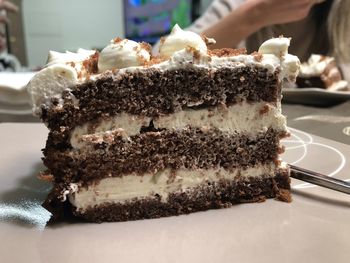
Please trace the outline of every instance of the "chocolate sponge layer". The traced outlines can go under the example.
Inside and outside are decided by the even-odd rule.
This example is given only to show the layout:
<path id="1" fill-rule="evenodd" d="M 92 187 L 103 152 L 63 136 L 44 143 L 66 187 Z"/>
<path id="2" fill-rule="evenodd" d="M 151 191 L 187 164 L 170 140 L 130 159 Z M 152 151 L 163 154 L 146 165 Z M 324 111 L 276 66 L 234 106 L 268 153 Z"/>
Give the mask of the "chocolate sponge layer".
<path id="1" fill-rule="evenodd" d="M 76 126 L 104 116 L 113 116 L 121 112 L 152 117 L 157 117 L 163 114 L 170 114 L 189 107 L 210 107 L 222 104 L 231 105 L 240 101 L 245 100 L 249 102 L 264 101 L 274 104 L 280 100 L 281 85 L 278 80 L 277 71 L 273 74 L 269 73 L 264 67 L 231 67 L 216 69 L 189 67 L 180 69 L 162 70 L 154 68 L 146 69 L 141 72 L 126 73 L 122 74 L 107 72 L 97 80 L 91 80 L 78 85 L 63 93 L 63 105 L 56 99 L 52 99 L 52 106 L 48 108 L 43 106 L 41 119 L 47 123 L 56 144 L 66 143 L 70 132 Z"/>
<path id="2" fill-rule="evenodd" d="M 244 168 L 277 160 L 278 155 L 282 150 L 279 144 L 280 138 L 286 136 L 286 132 L 280 132 L 270 129 L 265 132 L 261 132 L 254 136 L 247 134 L 233 134 L 214 129 L 205 130 L 190 127 L 182 130 L 165 130 L 157 132 L 147 132 L 133 136 L 128 139 L 118 136 L 96 140 L 92 138 L 83 149 L 66 149 L 62 150 L 49 144 L 44 151 L 45 156 L 44 162 L 58 183 L 81 182 L 88 184 L 105 177 L 119 177 L 124 174 L 135 173 L 141 175 L 145 173 L 152 173 L 166 168 L 175 169 L 182 167 L 189 169 L 204 169 L 220 167 L 230 170 L 240 167 Z"/>

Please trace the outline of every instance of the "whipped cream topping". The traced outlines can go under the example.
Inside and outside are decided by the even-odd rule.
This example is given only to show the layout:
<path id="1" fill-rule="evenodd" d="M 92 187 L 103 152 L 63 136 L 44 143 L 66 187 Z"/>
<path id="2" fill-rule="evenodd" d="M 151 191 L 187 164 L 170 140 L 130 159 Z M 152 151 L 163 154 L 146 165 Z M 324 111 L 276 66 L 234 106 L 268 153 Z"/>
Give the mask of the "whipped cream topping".
<path id="1" fill-rule="evenodd" d="M 76 53 L 67 51 L 64 53 L 53 51 L 49 51 L 49 53 L 46 66 L 50 66 L 56 64 L 66 64 L 70 62 L 79 63 L 80 63 L 87 59 L 97 51 L 93 50 L 88 50 L 80 48 L 79 48 Z"/>
<path id="2" fill-rule="evenodd" d="M 280 58 L 288 54 L 288 49 L 290 45 L 290 38 L 278 37 L 280 38 L 273 38 L 265 41 L 260 47 L 258 51 L 259 53 L 264 54 L 272 54 Z"/>
<path id="3" fill-rule="evenodd" d="M 97 52 L 94 50 L 88 50 L 80 48 L 79 48 L 76 53 L 67 51 L 64 53 L 62 53 L 54 51 L 50 51 L 48 57 L 46 67 L 57 65 L 59 66 L 62 65 L 68 65 L 72 67 L 77 72 L 78 78 L 85 79 L 87 75 L 89 75 L 88 69 L 85 68 L 83 62 L 88 59 L 90 59 L 88 58 Z"/>
<path id="4" fill-rule="evenodd" d="M 257 67 L 265 67 L 271 74 L 279 69 L 279 79 L 293 82 L 297 76 L 300 64 L 299 59 L 295 56 L 288 54 L 288 48 L 290 43 L 290 39 L 282 37 L 268 40 L 261 45 L 259 51 L 262 56 L 260 57 L 253 54 L 249 55 L 216 56 L 208 53 L 206 44 L 212 41 L 202 37 L 195 33 L 182 30 L 177 24 L 169 36 L 165 39 L 160 48 L 161 56 L 167 60 L 147 66 L 146 62 L 151 60 L 150 54 L 143 45 L 130 40 L 122 40 L 116 39 L 105 48 L 101 52 L 98 57 L 98 74 L 87 72 L 83 64 L 84 59 L 88 58 L 94 51 L 80 49 L 77 53 L 65 52 L 67 53 L 50 52 L 48 62 L 48 67 L 35 75 L 28 90 L 36 92 L 32 96 L 33 108 L 35 113 L 40 115 L 40 109 L 44 103 L 47 108 L 51 103 L 50 98 L 55 97 L 60 99 L 62 91 L 71 89 L 74 85 L 84 81 L 88 75 L 91 80 L 98 79 L 103 72 L 110 69 L 120 69 L 115 74 L 119 75 L 141 71 L 151 68 L 156 68 L 162 71 L 185 67 L 203 67 L 214 70 L 218 68 L 227 67 L 231 68 L 248 66 Z M 66 74 L 60 74 L 62 67 L 65 69 Z M 50 67 L 58 67 L 57 70 Z M 40 85 L 34 88 L 33 85 Z M 66 75 L 67 79 L 63 80 Z"/>
<path id="5" fill-rule="evenodd" d="M 348 82 L 342 79 L 342 77 L 339 68 L 338 68 L 334 57 L 320 55 L 316 54 L 312 54 L 308 60 L 300 65 L 300 72 L 299 76 L 305 78 L 316 77 L 320 77 L 324 82 L 328 90 L 335 91 L 348 90 Z"/>
<path id="6" fill-rule="evenodd" d="M 53 51 L 49 51 L 49 53 L 46 66 L 33 77 L 27 85 L 27 89 L 30 94 L 33 107 L 33 112 L 39 115 L 42 105 L 50 105 L 52 97 L 53 98 L 61 99 L 61 93 L 70 87 L 79 82 L 79 78 L 85 77 L 86 73 L 86 69 L 84 69 L 83 62 L 97 51 L 91 50 L 79 49 L 76 53 L 68 51 L 64 53 Z"/>
<path id="7" fill-rule="evenodd" d="M 176 24 L 173 28 L 169 36 L 165 38 L 165 39 L 160 45 L 159 54 L 160 52 L 161 57 L 168 59 L 173 56 L 176 52 L 189 47 L 193 48 L 197 50 L 202 53 L 207 53 L 207 46 L 205 42 L 202 37 L 197 34 L 193 32 L 183 30 Z"/>
<path id="8" fill-rule="evenodd" d="M 286 79 L 290 81 L 290 82 L 294 82 L 299 72 L 300 65 L 300 61 L 298 57 L 293 55 L 288 54 L 288 49 L 290 45 L 290 38 L 281 37 L 277 38 L 273 38 L 266 41 L 259 48 L 258 52 L 265 55 L 264 57 L 273 55 L 279 59 L 282 67 L 282 71 L 280 75 L 280 79 Z"/>
<path id="9" fill-rule="evenodd" d="M 114 69 L 118 69 L 130 67 L 141 66 L 150 60 L 150 53 L 138 43 L 134 41 L 125 39 L 123 40 L 117 40 L 119 41 L 112 40 L 110 44 L 102 50 L 99 57 L 98 66 L 99 72 L 103 72 L 107 70 Z"/>
<path id="10" fill-rule="evenodd" d="M 331 63 L 335 62 L 335 59 L 332 57 L 328 57 L 316 54 L 312 54 L 308 60 L 308 61 L 301 64 L 300 67 L 300 76 L 306 76 L 310 77 L 315 76 L 320 76 L 325 70 L 327 66 Z"/>
<path id="11" fill-rule="evenodd" d="M 31 97 L 33 108 L 33 113 L 39 113 L 41 109 L 41 105 L 45 105 L 49 104 L 52 98 L 57 98 L 59 101 L 61 98 L 61 93 L 69 87 L 73 85 L 78 82 L 78 76 L 76 70 L 71 66 L 63 64 L 54 64 L 43 69 L 31 79 L 27 86 L 27 89 Z"/>

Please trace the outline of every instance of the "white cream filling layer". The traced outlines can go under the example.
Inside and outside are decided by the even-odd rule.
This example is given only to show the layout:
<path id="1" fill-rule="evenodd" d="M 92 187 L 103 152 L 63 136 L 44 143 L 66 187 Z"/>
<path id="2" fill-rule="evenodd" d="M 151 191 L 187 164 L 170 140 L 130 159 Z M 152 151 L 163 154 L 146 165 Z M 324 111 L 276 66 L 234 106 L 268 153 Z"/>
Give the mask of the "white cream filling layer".
<path id="1" fill-rule="evenodd" d="M 81 210 L 106 203 L 121 203 L 136 198 L 141 198 L 160 195 L 162 202 L 166 202 L 169 194 L 175 192 L 182 192 L 208 182 L 216 182 L 221 179 L 234 180 L 237 176 L 246 177 L 257 177 L 263 175 L 270 177 L 275 177 L 276 166 L 273 163 L 268 165 L 261 165 L 243 170 L 239 169 L 230 172 L 222 168 L 203 170 L 193 170 L 181 169 L 174 171 L 167 169 L 154 174 L 144 174 L 142 177 L 134 174 L 125 175 L 121 177 L 106 178 L 101 180 L 98 184 L 90 186 L 87 188 L 82 188 L 68 195 L 69 199 L 73 206 Z"/>
<path id="2" fill-rule="evenodd" d="M 286 120 L 279 108 L 265 102 L 250 103 L 242 102 L 242 103 L 233 105 L 227 108 L 219 107 L 210 110 L 206 109 L 190 110 L 192 109 L 185 110 L 172 114 L 153 119 L 153 123 L 156 128 L 177 129 L 182 129 L 189 125 L 193 127 L 199 127 L 204 129 L 217 128 L 223 131 L 231 133 L 235 132 L 253 134 L 272 128 L 279 131 L 286 130 Z M 101 121 L 97 126 L 87 122 L 85 125 L 76 127 L 72 132 L 70 142 L 73 147 L 77 149 L 82 148 L 85 144 L 81 139 L 83 135 L 101 133 L 109 131 L 118 130 L 123 131 L 123 134 L 128 137 L 139 133 L 142 126 L 148 126 L 152 119 L 148 117 L 139 117 L 124 113 L 122 113 L 110 119 Z"/>

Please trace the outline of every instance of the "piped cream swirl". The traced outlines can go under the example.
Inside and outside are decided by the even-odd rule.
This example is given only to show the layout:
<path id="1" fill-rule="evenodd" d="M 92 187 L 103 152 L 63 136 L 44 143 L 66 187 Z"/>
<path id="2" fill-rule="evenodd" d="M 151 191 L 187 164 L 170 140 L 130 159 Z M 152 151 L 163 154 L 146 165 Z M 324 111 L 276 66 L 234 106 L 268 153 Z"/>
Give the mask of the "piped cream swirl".
<path id="1" fill-rule="evenodd" d="M 117 41 L 112 40 L 110 44 L 102 50 L 99 57 L 98 66 L 99 72 L 103 72 L 110 69 L 118 69 L 137 66 L 142 66 L 146 62 L 150 60 L 150 53 L 144 48 L 143 48 L 141 44 L 131 40 L 124 39 Z"/>
<path id="2" fill-rule="evenodd" d="M 54 98 L 60 99 L 62 92 L 75 84 L 79 82 L 79 77 L 84 78 L 87 73 L 82 63 L 97 51 L 92 50 L 78 49 L 78 52 L 68 52 L 63 53 L 54 51 L 49 51 L 49 53 L 46 66 L 34 76 L 28 84 L 27 89 L 31 98 L 33 106 L 33 112 L 36 114 L 40 113 L 41 106 L 50 104 L 51 99 Z"/>
<path id="3" fill-rule="evenodd" d="M 64 53 L 53 51 L 49 51 L 49 53 L 46 66 L 51 66 L 55 64 L 65 64 L 73 62 L 76 63 L 80 63 L 89 58 L 89 56 L 93 55 L 95 52 L 95 50 L 88 50 L 80 48 L 79 48 L 77 52 L 71 52 L 67 51 Z"/>
<path id="4" fill-rule="evenodd" d="M 161 57 L 168 59 L 173 56 L 176 52 L 189 47 L 193 48 L 203 53 L 207 53 L 207 46 L 204 40 L 197 34 L 193 32 L 183 30 L 176 24 L 173 28 L 169 36 L 161 43 L 160 48 L 160 53 Z"/>
<path id="5" fill-rule="evenodd" d="M 280 76 L 281 79 L 286 79 L 292 82 L 294 82 L 299 72 L 300 64 L 299 58 L 296 56 L 288 54 L 288 49 L 290 45 L 290 38 L 280 37 L 278 38 L 273 38 L 266 41 L 261 45 L 258 52 L 264 55 L 265 58 L 272 55 L 279 58 L 282 69 Z"/>

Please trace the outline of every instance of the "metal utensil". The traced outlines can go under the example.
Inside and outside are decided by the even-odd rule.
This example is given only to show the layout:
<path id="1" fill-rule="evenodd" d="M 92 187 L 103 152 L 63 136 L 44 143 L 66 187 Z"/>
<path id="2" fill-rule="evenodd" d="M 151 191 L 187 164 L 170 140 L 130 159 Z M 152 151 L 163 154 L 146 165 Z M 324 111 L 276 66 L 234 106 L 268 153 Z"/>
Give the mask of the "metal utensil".
<path id="1" fill-rule="evenodd" d="M 289 165 L 291 169 L 291 177 L 297 179 L 317 185 L 348 194 L 350 194 L 350 183 L 349 183 L 345 181 L 328 176 L 315 172 L 305 169 L 293 165 Z"/>

